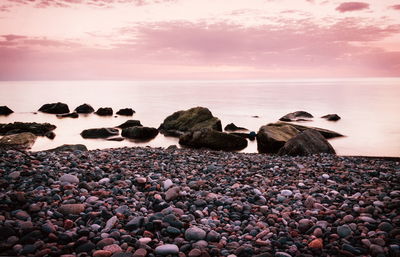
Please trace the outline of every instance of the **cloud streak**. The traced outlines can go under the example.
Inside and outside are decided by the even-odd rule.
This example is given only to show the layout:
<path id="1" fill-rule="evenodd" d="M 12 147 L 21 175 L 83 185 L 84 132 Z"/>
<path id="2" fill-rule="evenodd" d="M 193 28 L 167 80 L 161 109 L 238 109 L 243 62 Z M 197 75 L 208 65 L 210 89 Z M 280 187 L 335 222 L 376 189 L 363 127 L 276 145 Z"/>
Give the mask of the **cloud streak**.
<path id="1" fill-rule="evenodd" d="M 344 12 L 361 11 L 359 10 L 369 9 L 369 4 L 364 2 L 343 2 L 345 3 L 341 3 L 336 9 L 338 11 L 343 13 Z"/>

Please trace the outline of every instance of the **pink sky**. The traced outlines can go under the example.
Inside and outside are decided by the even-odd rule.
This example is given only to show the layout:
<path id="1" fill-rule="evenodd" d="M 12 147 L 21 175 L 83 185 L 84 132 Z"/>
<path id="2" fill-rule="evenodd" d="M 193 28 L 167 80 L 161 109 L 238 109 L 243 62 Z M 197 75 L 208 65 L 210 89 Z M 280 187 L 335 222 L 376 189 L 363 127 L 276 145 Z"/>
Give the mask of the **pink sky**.
<path id="1" fill-rule="evenodd" d="M 124 80 L 147 79 L 243 79 L 341 77 L 400 77 L 400 1 L 384 0 L 355 1 L 305 0 L 0 0 L 0 80 L 22 80 L 115 79 Z"/>

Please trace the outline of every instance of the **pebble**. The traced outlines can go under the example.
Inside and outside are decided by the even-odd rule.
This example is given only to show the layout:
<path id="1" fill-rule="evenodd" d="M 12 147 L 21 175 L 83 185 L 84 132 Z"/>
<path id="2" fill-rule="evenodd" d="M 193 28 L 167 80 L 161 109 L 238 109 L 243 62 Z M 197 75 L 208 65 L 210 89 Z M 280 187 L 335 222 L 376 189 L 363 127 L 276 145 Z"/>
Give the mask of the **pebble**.
<path id="1" fill-rule="evenodd" d="M 166 245 L 162 245 L 155 248 L 155 253 L 159 255 L 172 255 L 177 254 L 179 253 L 179 249 L 176 245 L 172 244 L 164 244 Z"/>
<path id="2" fill-rule="evenodd" d="M 13 171 L 15 172 L 11 172 L 8 176 L 10 178 L 14 180 L 18 179 L 20 176 L 20 172 L 18 171 Z"/>
<path id="3" fill-rule="evenodd" d="M 163 186 L 164 190 L 168 190 L 173 184 L 172 180 L 170 179 L 168 179 L 163 182 Z"/>
<path id="4" fill-rule="evenodd" d="M 98 250 L 93 253 L 93 257 L 108 257 L 112 255 L 112 252 L 111 251 L 103 250 Z"/>
<path id="5" fill-rule="evenodd" d="M 281 191 L 281 195 L 284 195 L 282 196 L 288 197 L 292 196 L 293 192 L 290 190 L 283 190 Z"/>
<path id="6" fill-rule="evenodd" d="M 350 236 L 352 232 L 351 228 L 347 225 L 343 225 L 338 227 L 337 228 L 337 232 L 340 237 L 344 238 Z"/>
<path id="7" fill-rule="evenodd" d="M 200 240 L 205 239 L 206 235 L 206 233 L 203 229 L 193 226 L 195 227 L 188 228 L 185 232 L 185 236 L 186 240 L 190 241 L 193 240 L 197 241 Z"/>
<path id="8" fill-rule="evenodd" d="M 79 178 L 77 176 L 69 174 L 65 174 L 63 175 L 59 178 L 60 183 L 61 182 L 65 182 L 73 184 L 78 184 L 79 182 Z"/>
<path id="9" fill-rule="evenodd" d="M 147 255 L 147 251 L 145 249 L 141 248 L 139 249 L 138 249 L 134 252 L 133 257 L 145 257 Z"/>
<path id="10" fill-rule="evenodd" d="M 317 239 L 315 239 L 308 244 L 308 247 L 314 249 L 322 249 L 323 247 L 323 240 L 319 238 Z"/>

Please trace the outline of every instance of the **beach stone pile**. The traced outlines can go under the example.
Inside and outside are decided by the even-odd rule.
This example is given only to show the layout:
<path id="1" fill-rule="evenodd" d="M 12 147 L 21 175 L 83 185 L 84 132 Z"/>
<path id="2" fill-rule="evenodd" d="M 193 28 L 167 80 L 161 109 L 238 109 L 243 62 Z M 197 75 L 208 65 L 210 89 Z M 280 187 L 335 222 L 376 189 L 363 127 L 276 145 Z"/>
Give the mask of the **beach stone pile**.
<path id="1" fill-rule="evenodd" d="M 131 148 L 105 150 L 62 152 L 40 152 L 24 154 L 14 150 L 0 151 L 0 256 L 93 256 L 98 257 L 181 256 L 282 257 L 303 256 L 400 256 L 400 161 L 328 155 L 315 155 L 303 157 L 269 156 L 265 155 L 177 149 Z"/>

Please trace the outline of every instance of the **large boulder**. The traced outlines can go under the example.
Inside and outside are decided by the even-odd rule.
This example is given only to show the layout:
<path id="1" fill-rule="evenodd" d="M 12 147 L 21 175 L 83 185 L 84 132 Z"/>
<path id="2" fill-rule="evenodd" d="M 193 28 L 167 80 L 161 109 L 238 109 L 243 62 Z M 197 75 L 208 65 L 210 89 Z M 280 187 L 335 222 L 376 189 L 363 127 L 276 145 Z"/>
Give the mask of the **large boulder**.
<path id="1" fill-rule="evenodd" d="M 152 139 L 153 138 L 157 136 L 159 132 L 158 131 L 156 128 L 147 127 L 139 126 L 136 126 L 132 127 L 124 128 L 122 131 L 122 136 L 125 137 L 133 139 L 144 140 Z"/>
<path id="2" fill-rule="evenodd" d="M 43 136 L 45 135 L 56 128 L 56 126 L 48 123 L 25 122 L 24 122 L 13 122 L 15 123 L 1 124 L 0 125 L 0 135 L 12 134 L 16 134 L 25 132 L 29 132 L 34 134 L 38 136 Z"/>
<path id="3" fill-rule="evenodd" d="M 8 107 L 6 106 L 0 106 L 0 115 L 8 115 L 12 113 L 14 112 Z"/>
<path id="4" fill-rule="evenodd" d="M 94 108 L 90 105 L 85 103 L 81 105 L 76 108 L 75 107 L 75 111 L 76 113 L 87 114 L 92 113 L 94 112 Z"/>
<path id="5" fill-rule="evenodd" d="M 226 131 L 234 131 L 243 130 L 247 130 L 247 129 L 243 127 L 239 127 L 234 124 L 235 123 L 231 123 L 227 125 L 226 125 L 224 129 Z"/>
<path id="6" fill-rule="evenodd" d="M 57 103 L 45 104 L 37 111 L 40 111 L 46 113 L 54 114 L 58 114 L 69 113 L 70 111 L 68 105 L 64 103 L 58 102 Z"/>
<path id="7" fill-rule="evenodd" d="M 302 156 L 324 153 L 331 154 L 335 154 L 335 151 L 329 142 L 317 131 L 312 129 L 309 129 L 302 132 L 288 141 L 279 151 L 278 155 Z"/>
<path id="8" fill-rule="evenodd" d="M 233 134 L 225 133 L 209 128 L 204 128 L 202 129 L 186 133 L 180 137 L 179 142 L 182 145 L 187 146 L 193 148 L 208 148 L 213 150 L 236 151 L 244 149 L 248 144 L 246 139 L 242 137 Z"/>
<path id="9" fill-rule="evenodd" d="M 127 120 L 127 121 L 118 126 L 117 127 L 122 129 L 130 127 L 138 126 L 142 126 L 142 125 L 139 120 Z"/>
<path id="10" fill-rule="evenodd" d="M 58 147 L 51 149 L 47 150 L 47 151 L 52 152 L 60 152 L 65 151 L 69 152 L 78 151 L 88 151 L 87 147 L 85 145 L 81 144 L 65 144 Z"/>
<path id="11" fill-rule="evenodd" d="M 304 131 L 308 129 L 313 129 L 319 132 L 327 139 L 338 137 L 343 137 L 343 135 L 337 132 L 329 130 L 316 127 L 311 127 L 294 124 L 290 123 L 282 122 L 277 122 L 279 123 L 274 123 L 275 126 L 279 126 L 290 125 L 294 127 L 298 130 L 300 131 Z"/>
<path id="12" fill-rule="evenodd" d="M 32 133 L 28 132 L 24 132 L 24 133 L 15 134 L 3 136 L 0 140 L 0 148 L 10 148 L 27 149 L 31 148 L 34 143 L 35 143 L 37 136 Z"/>
<path id="13" fill-rule="evenodd" d="M 305 111 L 297 111 L 295 112 L 289 113 L 284 116 L 280 118 L 280 121 L 288 121 L 286 122 L 297 121 L 307 120 L 314 117 L 313 116 L 313 115 Z"/>
<path id="14" fill-rule="evenodd" d="M 323 118 L 329 121 L 337 121 L 341 119 L 341 117 L 339 115 L 335 114 L 328 114 L 321 117 L 322 118 Z"/>
<path id="15" fill-rule="evenodd" d="M 105 108 L 99 108 L 96 112 L 97 115 L 102 116 L 111 116 L 113 115 L 113 111 L 112 108 L 108 107 L 103 107 Z"/>
<path id="16" fill-rule="evenodd" d="M 177 136 L 181 135 L 185 132 L 191 132 L 205 128 L 208 128 L 219 131 L 222 131 L 221 121 L 217 118 L 213 116 L 209 109 L 202 107 L 195 107 L 188 110 L 182 111 L 178 111 L 167 117 L 164 121 L 160 126 L 159 129 L 162 133 L 173 136 Z"/>
<path id="17" fill-rule="evenodd" d="M 75 112 L 70 113 L 60 114 L 55 115 L 59 118 L 78 118 L 79 116 L 79 114 Z"/>
<path id="18" fill-rule="evenodd" d="M 120 109 L 116 114 L 118 115 L 131 116 L 136 112 L 131 108 L 123 108 L 125 109 Z"/>
<path id="19" fill-rule="evenodd" d="M 274 124 L 267 124 L 269 125 L 262 126 L 259 130 L 256 137 L 257 141 L 257 147 L 259 153 L 278 153 L 279 149 L 284 146 L 285 143 L 293 137 L 299 134 L 299 130 L 294 127 L 290 125 L 277 126 Z"/>
<path id="20" fill-rule="evenodd" d="M 112 128 L 94 128 L 92 129 L 87 129 L 81 132 L 81 136 L 84 138 L 105 138 L 113 136 L 117 136 L 119 133 L 118 129 Z"/>

